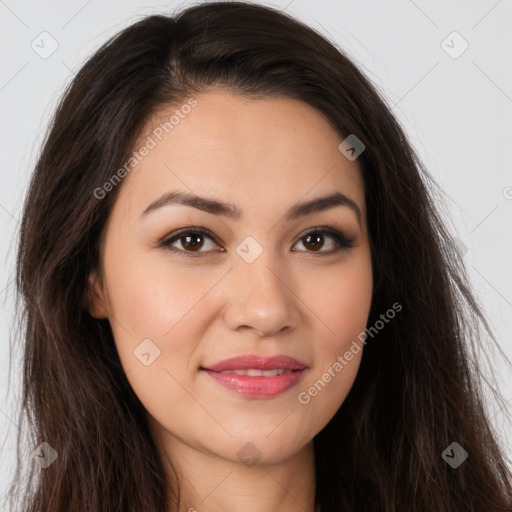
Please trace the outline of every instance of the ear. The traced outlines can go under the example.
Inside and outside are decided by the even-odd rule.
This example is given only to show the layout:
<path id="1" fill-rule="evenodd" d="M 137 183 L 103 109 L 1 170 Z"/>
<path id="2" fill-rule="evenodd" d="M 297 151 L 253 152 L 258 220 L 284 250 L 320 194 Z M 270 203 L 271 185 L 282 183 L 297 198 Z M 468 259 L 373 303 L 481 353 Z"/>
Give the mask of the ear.
<path id="1" fill-rule="evenodd" d="M 108 318 L 108 313 L 106 297 L 105 295 L 101 278 L 96 270 L 93 270 L 88 277 L 88 284 L 87 295 L 85 299 L 85 307 L 91 316 L 98 319 Z"/>

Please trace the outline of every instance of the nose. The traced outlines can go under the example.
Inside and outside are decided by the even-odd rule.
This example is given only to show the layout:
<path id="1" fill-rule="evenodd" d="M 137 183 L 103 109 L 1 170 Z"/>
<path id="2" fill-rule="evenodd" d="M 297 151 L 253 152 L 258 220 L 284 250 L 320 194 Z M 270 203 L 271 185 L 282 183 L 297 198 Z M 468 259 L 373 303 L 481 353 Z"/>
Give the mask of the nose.
<path id="1" fill-rule="evenodd" d="M 249 264 L 241 259 L 236 261 L 234 270 L 231 274 L 229 288 L 232 292 L 224 309 L 224 322 L 232 330 L 252 329 L 260 336 L 272 336 L 282 331 L 295 329 L 300 323 L 302 319 L 298 305 L 302 303 L 293 291 L 292 283 L 288 282 L 283 272 L 277 272 L 273 267 L 271 258 L 265 256 L 265 252 L 255 261 Z"/>

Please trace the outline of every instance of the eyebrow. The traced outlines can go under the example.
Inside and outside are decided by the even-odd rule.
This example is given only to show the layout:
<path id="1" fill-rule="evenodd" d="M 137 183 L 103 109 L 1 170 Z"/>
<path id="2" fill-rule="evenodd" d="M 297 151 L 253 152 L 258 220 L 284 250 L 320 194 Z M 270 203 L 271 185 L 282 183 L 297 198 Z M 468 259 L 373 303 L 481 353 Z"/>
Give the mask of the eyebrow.
<path id="1" fill-rule="evenodd" d="M 230 203 L 221 202 L 215 199 L 203 197 L 196 195 L 178 191 L 171 191 L 163 195 L 148 206 L 141 215 L 142 218 L 151 212 L 163 207 L 175 204 L 179 204 L 193 207 L 213 215 L 222 216 L 235 220 L 240 219 L 243 215 L 240 209 Z M 362 216 L 360 208 L 351 198 L 340 192 L 336 192 L 329 195 L 293 205 L 284 216 L 286 221 L 292 221 L 311 214 L 321 212 L 335 207 L 344 206 L 350 208 L 356 215 L 359 223 L 361 226 Z"/>

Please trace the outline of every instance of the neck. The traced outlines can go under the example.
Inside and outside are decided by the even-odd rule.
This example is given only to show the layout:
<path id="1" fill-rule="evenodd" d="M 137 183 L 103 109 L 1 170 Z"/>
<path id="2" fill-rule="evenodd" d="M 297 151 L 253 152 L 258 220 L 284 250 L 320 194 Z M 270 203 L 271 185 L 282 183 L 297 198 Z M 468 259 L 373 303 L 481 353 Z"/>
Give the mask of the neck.
<path id="1" fill-rule="evenodd" d="M 247 465 L 237 461 L 230 460 L 191 447 L 172 437 L 164 442 L 165 452 L 163 459 L 171 489 L 176 492 L 178 481 L 180 489 L 180 506 L 178 510 L 176 499 L 171 497 L 171 510 L 181 512 L 268 512 L 269 510 L 281 512 L 320 512 L 315 506 L 315 468 L 313 445 L 312 441 L 289 459 L 273 463 Z M 170 460 L 176 472 L 171 469 Z"/>

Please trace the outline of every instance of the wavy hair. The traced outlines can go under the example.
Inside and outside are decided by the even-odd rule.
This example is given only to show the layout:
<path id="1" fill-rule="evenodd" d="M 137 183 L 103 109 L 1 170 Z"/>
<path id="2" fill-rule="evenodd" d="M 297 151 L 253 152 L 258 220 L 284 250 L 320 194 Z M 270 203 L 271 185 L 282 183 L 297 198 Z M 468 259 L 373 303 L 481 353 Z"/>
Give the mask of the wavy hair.
<path id="1" fill-rule="evenodd" d="M 171 495 L 179 499 L 180 491 L 170 487 L 144 419 L 144 408 L 128 382 L 119 359 L 108 320 L 91 318 L 85 306 L 89 273 L 100 265 L 99 251 L 107 219 L 122 183 L 99 202 L 94 193 L 127 161 L 139 136 L 153 117 L 190 96 L 216 87 L 250 98 L 286 97 L 301 100 L 321 112 L 342 138 L 354 133 L 367 148 L 359 157 L 364 180 L 375 290 L 368 322 L 372 326 L 392 303 L 399 302 L 404 309 L 367 344 L 354 385 L 333 418 L 314 438 L 317 503 L 323 512 L 402 511 L 512 511 L 512 476 L 485 403 L 482 355 L 499 346 L 470 285 L 460 252 L 439 211 L 443 193 L 418 158 L 410 142 L 379 91 L 342 50 L 312 28 L 274 8 L 242 2 L 206 2 L 169 15 L 147 15 L 113 36 L 86 61 L 65 91 L 53 115 L 26 194 L 20 230 L 16 272 L 17 339 L 23 356 L 20 426 L 26 417 L 30 434 L 25 443 L 34 448 L 46 441 L 59 457 L 43 471 L 21 449 L 23 433 L 19 426 L 16 471 L 8 496 L 23 512 L 169 511 Z M 452 468 L 440 455 L 455 440 L 470 454 L 458 468 Z M 496 400 L 503 400 L 495 386 L 490 386 Z M 23 463 L 29 463 L 29 473 L 22 478 Z"/>

